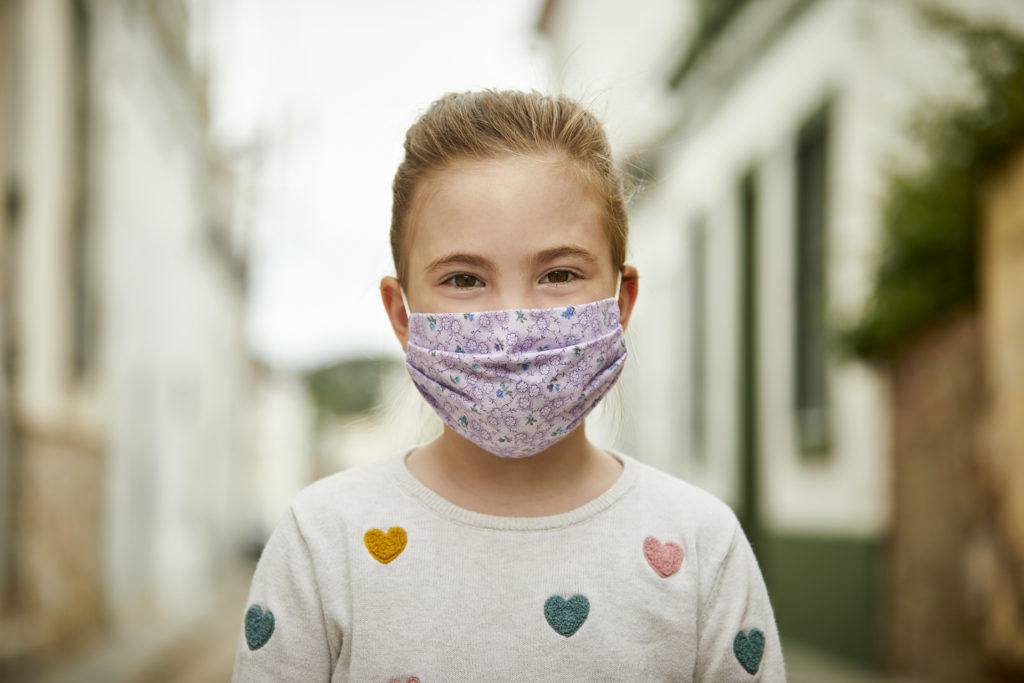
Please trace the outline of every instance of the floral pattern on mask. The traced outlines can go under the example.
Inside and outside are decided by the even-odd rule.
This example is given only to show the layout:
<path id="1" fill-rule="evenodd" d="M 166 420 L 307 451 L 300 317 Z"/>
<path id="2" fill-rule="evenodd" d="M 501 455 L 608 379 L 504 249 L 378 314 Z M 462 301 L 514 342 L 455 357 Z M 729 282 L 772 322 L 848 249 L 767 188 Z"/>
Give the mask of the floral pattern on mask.
<path id="1" fill-rule="evenodd" d="M 406 365 L 418 390 L 449 427 L 486 450 L 502 457 L 524 457 L 543 451 L 576 428 L 617 381 L 627 354 L 616 299 L 610 298 L 582 305 L 542 309 L 506 310 L 468 313 L 410 314 Z"/>

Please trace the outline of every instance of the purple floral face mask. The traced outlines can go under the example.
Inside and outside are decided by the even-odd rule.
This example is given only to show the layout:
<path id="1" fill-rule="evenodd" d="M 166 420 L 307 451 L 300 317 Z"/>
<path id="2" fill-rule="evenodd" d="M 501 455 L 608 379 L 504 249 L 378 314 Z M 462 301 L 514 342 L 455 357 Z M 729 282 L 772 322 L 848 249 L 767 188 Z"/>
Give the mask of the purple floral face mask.
<path id="1" fill-rule="evenodd" d="M 525 457 L 547 449 L 578 426 L 618 379 L 627 353 L 615 297 L 573 307 L 492 311 L 476 313 L 410 314 L 406 365 L 419 391 L 449 427 L 486 450 L 501 457 Z"/>

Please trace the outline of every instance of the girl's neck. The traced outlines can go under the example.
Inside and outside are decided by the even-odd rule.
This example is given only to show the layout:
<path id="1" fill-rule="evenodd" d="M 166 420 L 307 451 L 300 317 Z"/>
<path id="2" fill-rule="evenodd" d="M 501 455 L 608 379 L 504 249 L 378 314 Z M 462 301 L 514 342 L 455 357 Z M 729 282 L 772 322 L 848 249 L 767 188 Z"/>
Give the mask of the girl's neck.
<path id="1" fill-rule="evenodd" d="M 441 436 L 411 453 L 406 460 L 409 471 L 423 484 L 454 504 L 475 512 L 502 516 L 523 517 L 546 516 L 570 511 L 600 496 L 615 483 L 622 471 L 622 463 L 608 453 L 595 446 L 587 439 L 583 425 L 543 452 L 524 458 L 498 458 L 446 427 Z"/>

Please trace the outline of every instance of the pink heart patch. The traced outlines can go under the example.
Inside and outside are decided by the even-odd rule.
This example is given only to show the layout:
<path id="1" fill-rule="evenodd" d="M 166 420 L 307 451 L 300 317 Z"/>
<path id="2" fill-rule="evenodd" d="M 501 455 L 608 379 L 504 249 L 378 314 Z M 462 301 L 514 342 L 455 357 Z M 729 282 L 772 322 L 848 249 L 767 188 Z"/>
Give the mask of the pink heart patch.
<path id="1" fill-rule="evenodd" d="M 643 547 L 644 555 L 651 568 L 660 576 L 664 578 L 671 576 L 680 569 L 683 558 L 683 548 L 678 544 L 673 542 L 663 543 L 653 536 L 649 536 L 644 539 Z"/>

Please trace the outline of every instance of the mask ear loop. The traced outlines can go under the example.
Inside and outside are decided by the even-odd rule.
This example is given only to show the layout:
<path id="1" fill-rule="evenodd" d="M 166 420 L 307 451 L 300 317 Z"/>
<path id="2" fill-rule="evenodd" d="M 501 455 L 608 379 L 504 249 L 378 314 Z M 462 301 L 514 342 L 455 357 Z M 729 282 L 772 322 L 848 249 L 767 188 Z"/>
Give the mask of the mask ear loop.
<path id="1" fill-rule="evenodd" d="M 400 284 L 399 291 L 400 289 L 400 295 L 402 299 L 404 308 L 406 312 L 407 316 L 411 315 L 411 310 L 409 306 L 407 298 L 403 288 Z"/>

